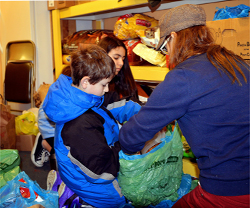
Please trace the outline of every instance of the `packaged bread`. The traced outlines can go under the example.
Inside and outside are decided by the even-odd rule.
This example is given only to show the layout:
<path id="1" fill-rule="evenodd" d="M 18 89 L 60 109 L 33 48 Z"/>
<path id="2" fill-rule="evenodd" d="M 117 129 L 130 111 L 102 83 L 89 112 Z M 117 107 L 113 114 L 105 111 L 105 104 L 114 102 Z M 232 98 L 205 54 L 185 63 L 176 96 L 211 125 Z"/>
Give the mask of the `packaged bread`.
<path id="1" fill-rule="evenodd" d="M 138 13 L 139 14 L 135 14 L 131 13 L 133 14 L 127 14 L 120 17 L 119 17 L 114 26 L 114 35 L 118 38 L 122 40 L 129 40 L 138 38 L 138 33 L 137 35 L 136 30 L 144 30 L 148 28 L 153 28 L 158 26 L 158 20 L 157 20 L 154 18 L 144 14 Z"/>
<path id="2" fill-rule="evenodd" d="M 144 62 L 146 61 L 139 56 L 133 52 L 134 46 L 135 48 L 137 44 L 141 43 L 141 40 L 139 39 L 132 39 L 134 40 L 129 40 L 123 41 L 127 49 L 127 56 L 129 63 L 130 66 L 136 66 L 140 65 Z"/>
<path id="3" fill-rule="evenodd" d="M 113 30 L 80 30 L 66 37 L 62 40 L 62 53 L 68 55 L 77 50 L 78 50 L 79 44 L 98 44 L 101 39 L 107 36 L 109 36 L 114 37 Z"/>

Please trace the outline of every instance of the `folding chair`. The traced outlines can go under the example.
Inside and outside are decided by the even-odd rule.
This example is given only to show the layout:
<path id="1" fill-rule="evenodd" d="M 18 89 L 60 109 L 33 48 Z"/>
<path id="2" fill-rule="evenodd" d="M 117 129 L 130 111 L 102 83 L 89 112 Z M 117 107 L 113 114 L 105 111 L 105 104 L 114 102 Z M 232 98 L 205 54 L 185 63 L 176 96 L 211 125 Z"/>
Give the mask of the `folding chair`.
<path id="1" fill-rule="evenodd" d="M 36 61 L 35 63 L 36 55 L 36 50 L 35 45 L 32 41 L 28 40 L 21 41 L 13 41 L 8 43 L 6 47 L 6 65 L 5 74 L 4 91 L 4 95 L 5 99 L 11 107 L 11 111 L 17 112 L 21 112 L 30 108 L 34 107 L 34 103 L 33 96 L 35 85 L 35 75 L 36 69 L 35 71 Z"/>

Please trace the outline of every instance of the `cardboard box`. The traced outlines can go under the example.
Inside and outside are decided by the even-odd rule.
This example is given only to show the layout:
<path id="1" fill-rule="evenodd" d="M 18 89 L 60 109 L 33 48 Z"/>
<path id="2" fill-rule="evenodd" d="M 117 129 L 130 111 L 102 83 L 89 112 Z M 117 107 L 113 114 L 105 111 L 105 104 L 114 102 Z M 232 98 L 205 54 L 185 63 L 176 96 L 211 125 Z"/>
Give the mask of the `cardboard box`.
<path id="1" fill-rule="evenodd" d="M 33 148 L 36 137 L 35 135 L 18 135 L 20 136 L 16 136 L 16 149 L 18 149 L 20 151 L 32 151 L 32 147 Z"/>
<path id="2" fill-rule="evenodd" d="M 213 35 L 217 44 L 220 44 L 226 48 L 232 51 L 243 58 L 244 59 L 250 59 L 250 17 L 247 17 L 243 18 L 239 18 L 220 20 L 212 21 L 208 21 L 206 25 L 210 28 Z"/>
<path id="3" fill-rule="evenodd" d="M 33 205 L 27 208 L 45 208 L 45 207 L 39 204 L 34 204 L 36 205 Z"/>
<path id="4" fill-rule="evenodd" d="M 55 1 L 53 0 L 48 0 L 47 3 L 48 10 L 54 10 L 55 8 Z"/>
<path id="5" fill-rule="evenodd" d="M 47 1 L 48 9 L 48 10 L 61 9 L 66 8 L 72 6 L 76 5 L 75 4 L 75 1 L 73 0 L 55 1 L 53 0 L 49 0 Z"/>

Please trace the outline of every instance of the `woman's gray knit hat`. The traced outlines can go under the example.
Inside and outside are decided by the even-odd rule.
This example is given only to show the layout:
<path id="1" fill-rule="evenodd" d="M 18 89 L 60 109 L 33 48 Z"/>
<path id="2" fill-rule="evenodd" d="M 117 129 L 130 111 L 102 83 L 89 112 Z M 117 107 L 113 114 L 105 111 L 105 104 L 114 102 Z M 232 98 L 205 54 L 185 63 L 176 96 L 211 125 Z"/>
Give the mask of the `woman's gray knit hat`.
<path id="1" fill-rule="evenodd" d="M 200 6 L 192 4 L 185 4 L 173 8 L 168 10 L 160 19 L 159 21 L 160 33 L 160 40 L 156 49 L 157 50 L 159 50 L 165 39 L 172 32 L 177 32 L 184 29 L 194 26 L 201 25 L 206 25 L 206 14 L 203 8 Z"/>

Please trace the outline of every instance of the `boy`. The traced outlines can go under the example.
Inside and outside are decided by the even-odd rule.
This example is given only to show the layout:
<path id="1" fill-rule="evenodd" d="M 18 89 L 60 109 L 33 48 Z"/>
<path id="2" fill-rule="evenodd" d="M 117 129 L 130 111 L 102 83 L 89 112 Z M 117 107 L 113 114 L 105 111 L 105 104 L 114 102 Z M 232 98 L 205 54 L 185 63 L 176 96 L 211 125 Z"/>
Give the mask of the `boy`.
<path id="1" fill-rule="evenodd" d="M 120 188 L 117 181 L 117 174 L 119 170 L 119 157 L 120 145 L 118 141 L 119 128 L 117 122 L 123 123 L 140 110 L 140 105 L 131 101 L 127 101 L 123 100 L 107 107 L 110 111 L 103 106 L 104 93 L 108 91 L 108 85 L 115 74 L 115 65 L 113 61 L 103 49 L 96 45 L 88 45 L 80 51 L 75 52 L 71 56 L 71 62 L 72 78 L 62 75 L 57 80 L 50 88 L 43 105 L 45 112 L 51 121 L 56 122 L 55 139 L 55 149 L 58 168 L 61 178 L 68 187 L 84 201 L 93 206 L 98 207 L 118 207 L 125 203 L 125 199 L 121 192 Z"/>
<path id="2" fill-rule="evenodd" d="M 35 142 L 31 152 L 31 160 L 35 166 L 40 167 L 44 166 L 44 162 L 46 162 L 50 160 L 50 165 L 51 169 L 53 169 L 57 170 L 57 167 L 56 162 L 54 156 L 55 151 L 54 150 L 54 141 L 55 127 L 55 123 L 49 120 L 44 112 L 42 103 L 44 99 L 40 99 L 41 97 L 42 96 L 38 96 L 41 103 L 39 107 L 38 118 L 38 123 L 39 133 L 37 134 Z M 66 66 L 62 71 L 61 73 L 68 76 L 71 76 L 71 70 L 70 66 Z M 43 93 L 46 95 L 48 91 L 50 85 L 46 86 L 47 90 Z"/>

